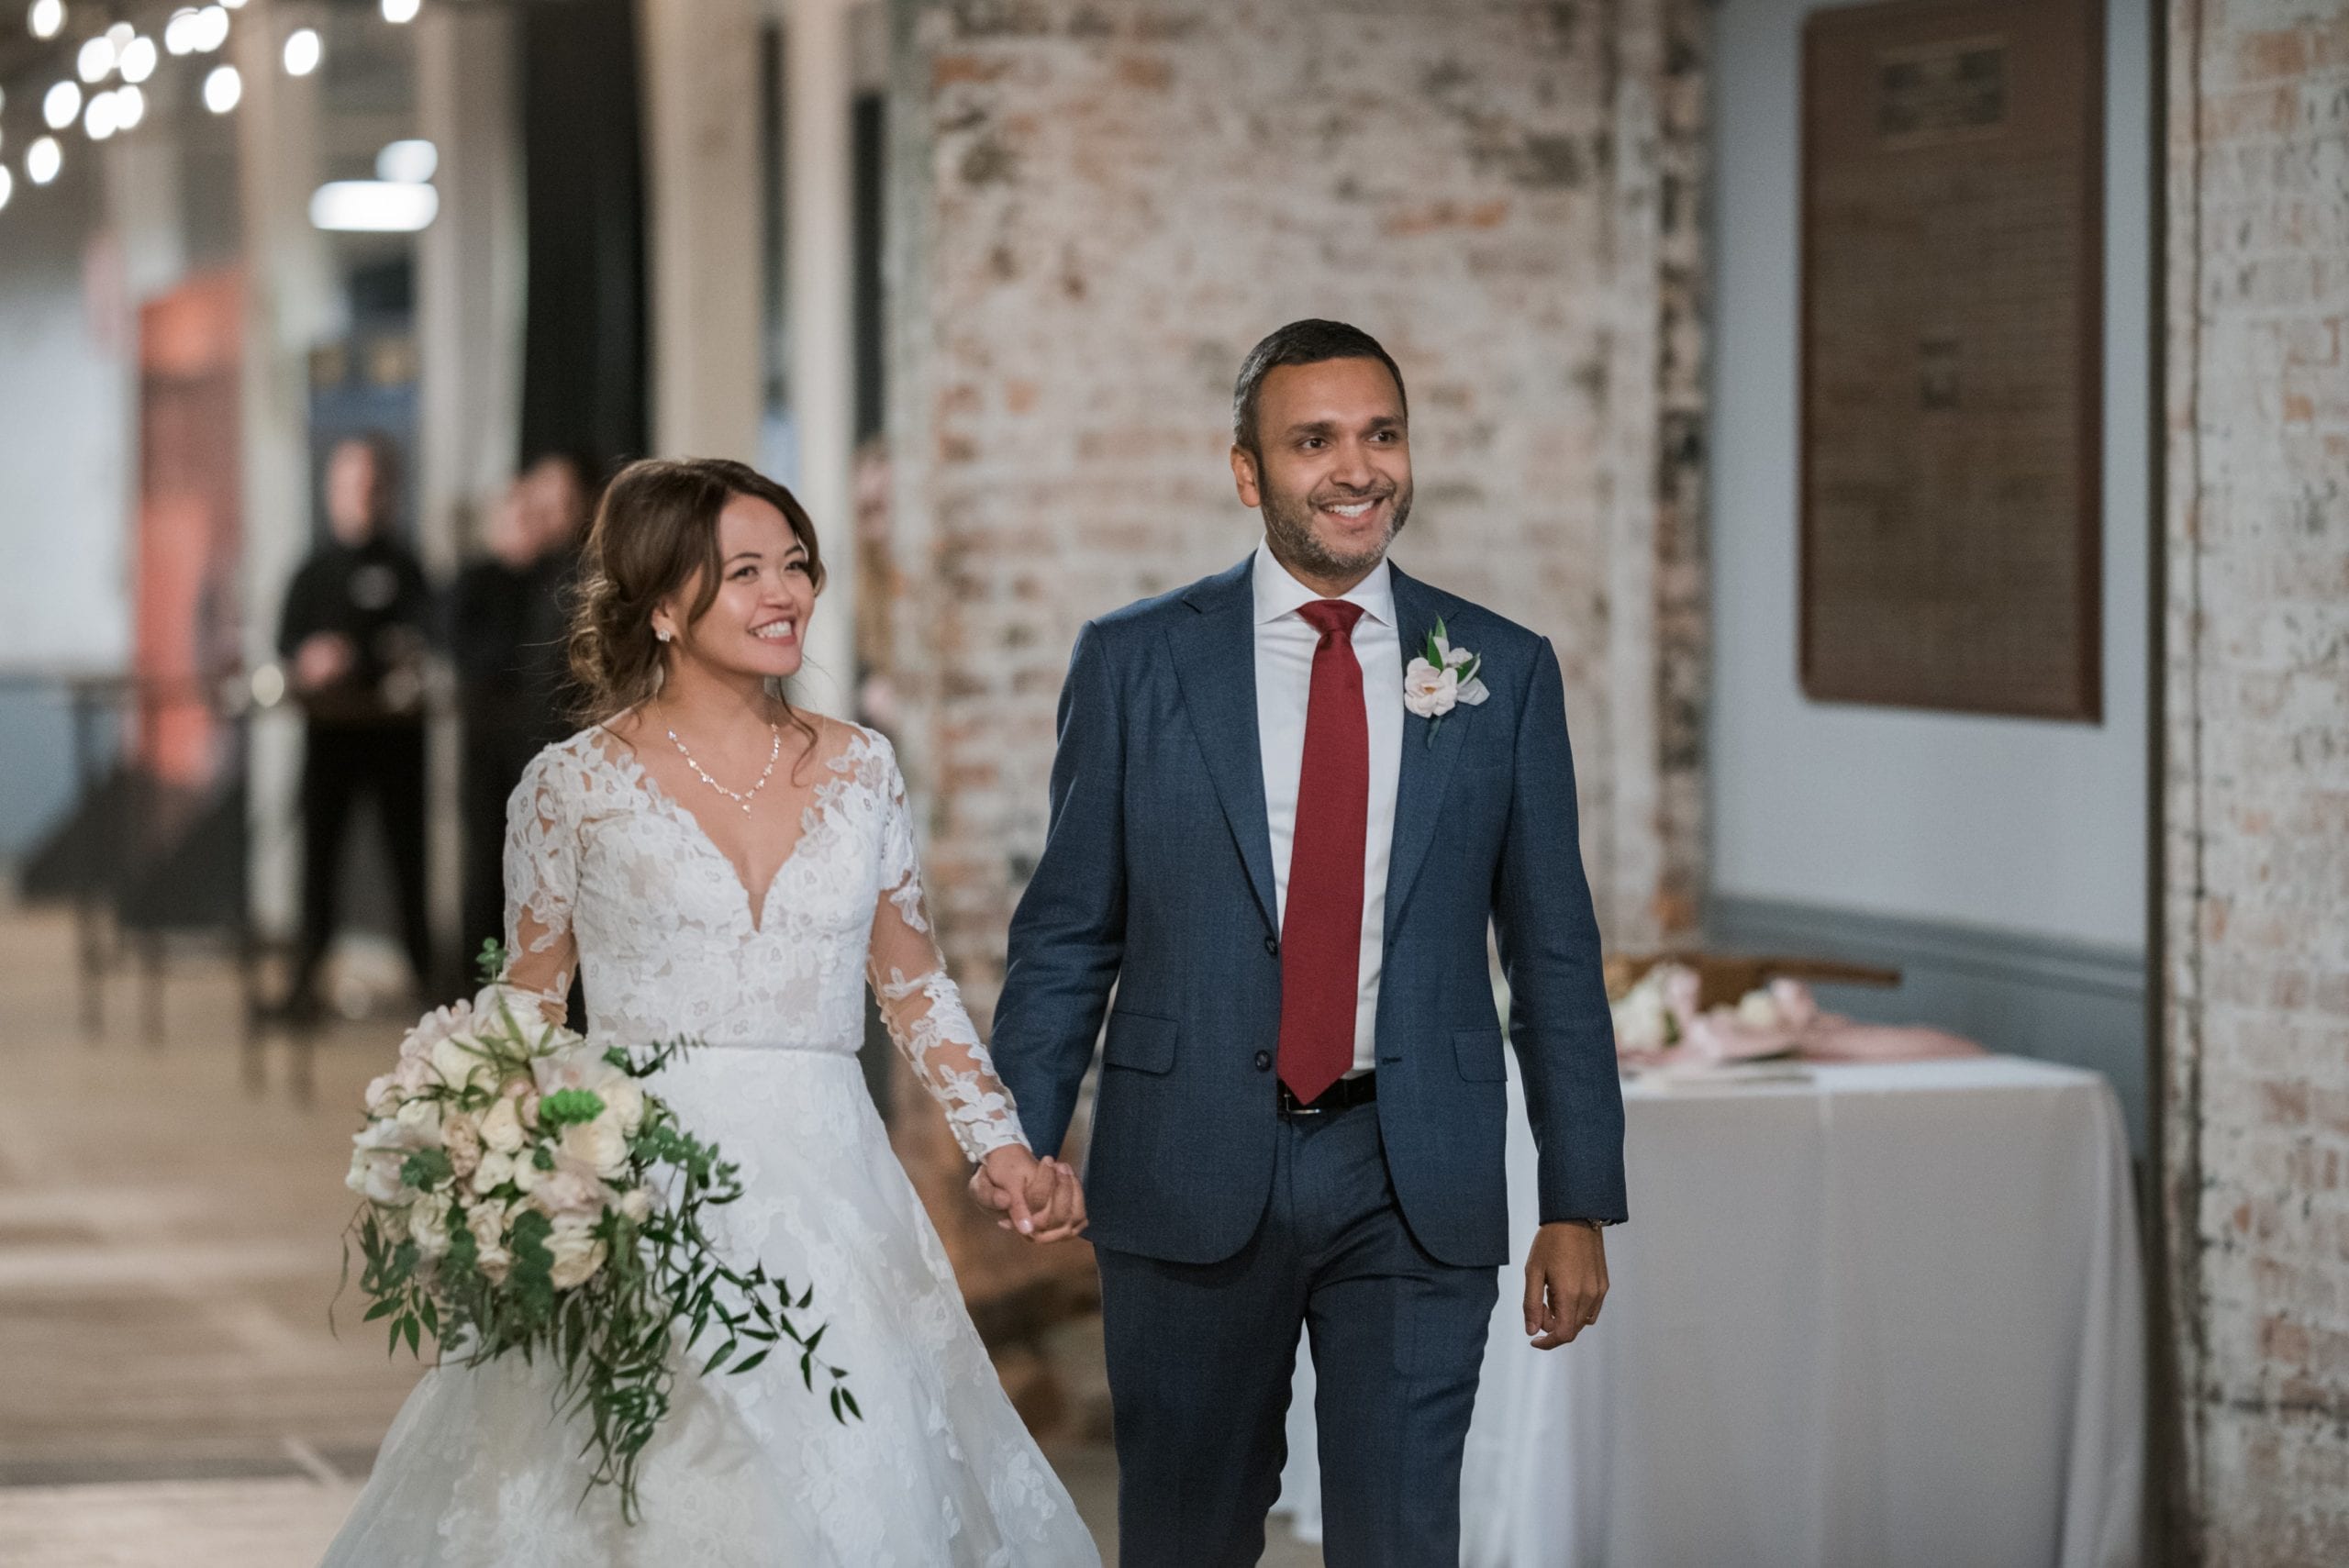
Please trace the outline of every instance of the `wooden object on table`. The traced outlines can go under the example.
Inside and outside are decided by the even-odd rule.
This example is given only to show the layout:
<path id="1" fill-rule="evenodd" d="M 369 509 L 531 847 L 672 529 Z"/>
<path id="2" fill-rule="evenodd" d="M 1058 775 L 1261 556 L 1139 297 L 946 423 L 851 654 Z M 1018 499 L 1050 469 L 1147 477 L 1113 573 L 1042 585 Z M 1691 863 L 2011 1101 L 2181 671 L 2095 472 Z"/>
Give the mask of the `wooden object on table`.
<path id="1" fill-rule="evenodd" d="M 1606 986 L 1610 1000 L 1620 1000 L 1651 969 L 1663 962 L 1679 963 L 1696 972 L 1699 979 L 1698 1007 L 1733 1006 L 1747 994 L 1782 977 L 1814 984 L 1856 984 L 1884 988 L 1898 987 L 1902 977 L 1899 969 L 1813 957 L 1723 954 L 1694 951 L 1609 955 L 1604 962 Z"/>

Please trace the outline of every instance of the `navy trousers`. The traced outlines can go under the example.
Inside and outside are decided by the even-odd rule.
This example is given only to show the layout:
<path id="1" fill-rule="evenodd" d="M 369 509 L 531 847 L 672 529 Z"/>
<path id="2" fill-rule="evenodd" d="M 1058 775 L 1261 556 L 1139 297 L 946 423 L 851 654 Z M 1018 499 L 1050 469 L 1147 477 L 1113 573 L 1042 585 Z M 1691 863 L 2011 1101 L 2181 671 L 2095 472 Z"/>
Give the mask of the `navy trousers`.
<path id="1" fill-rule="evenodd" d="M 1258 1562 L 1286 1455 L 1285 1420 L 1300 1326 L 1309 1333 L 1316 1374 L 1326 1560 L 1330 1568 L 1457 1568 L 1460 1467 L 1497 1284 L 1496 1269 L 1447 1266 L 1428 1254 L 1408 1233 L 1387 1173 L 1375 1103 L 1327 1117 L 1282 1122 L 1269 1207 L 1251 1241 L 1236 1256 L 1207 1266 L 1177 1263 L 1097 1249 L 1119 1473 L 1121 1568 L 1237 1568 Z"/>

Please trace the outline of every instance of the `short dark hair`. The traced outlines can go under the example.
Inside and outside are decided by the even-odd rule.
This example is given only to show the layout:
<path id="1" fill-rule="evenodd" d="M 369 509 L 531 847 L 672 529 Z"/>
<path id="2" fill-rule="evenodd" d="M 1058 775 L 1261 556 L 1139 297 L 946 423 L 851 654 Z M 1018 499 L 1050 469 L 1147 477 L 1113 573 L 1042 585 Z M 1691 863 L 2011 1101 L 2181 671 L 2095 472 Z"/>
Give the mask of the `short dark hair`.
<path id="1" fill-rule="evenodd" d="M 1366 332 L 1347 323 L 1309 317 L 1283 326 L 1259 341 L 1243 361 L 1233 393 L 1233 431 L 1235 443 L 1260 457 L 1256 428 L 1262 383 L 1275 368 L 1351 359 L 1374 360 L 1384 365 L 1392 378 L 1408 417 L 1408 399 L 1399 368 L 1385 349 Z"/>

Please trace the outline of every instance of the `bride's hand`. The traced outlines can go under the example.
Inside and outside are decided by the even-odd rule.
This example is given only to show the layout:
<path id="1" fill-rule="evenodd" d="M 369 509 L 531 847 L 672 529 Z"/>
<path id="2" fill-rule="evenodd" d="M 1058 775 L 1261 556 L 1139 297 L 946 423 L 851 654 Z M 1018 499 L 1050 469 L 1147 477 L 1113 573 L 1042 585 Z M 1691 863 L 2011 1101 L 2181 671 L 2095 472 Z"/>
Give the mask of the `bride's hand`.
<path id="1" fill-rule="evenodd" d="M 1085 1222 L 1082 1192 L 1072 1168 L 1051 1157 L 1040 1160 L 1023 1145 L 1009 1145 L 991 1151 L 973 1174 L 970 1185 L 975 1202 L 999 1217 L 997 1225 L 1040 1242 L 1064 1240 L 1081 1233 Z"/>

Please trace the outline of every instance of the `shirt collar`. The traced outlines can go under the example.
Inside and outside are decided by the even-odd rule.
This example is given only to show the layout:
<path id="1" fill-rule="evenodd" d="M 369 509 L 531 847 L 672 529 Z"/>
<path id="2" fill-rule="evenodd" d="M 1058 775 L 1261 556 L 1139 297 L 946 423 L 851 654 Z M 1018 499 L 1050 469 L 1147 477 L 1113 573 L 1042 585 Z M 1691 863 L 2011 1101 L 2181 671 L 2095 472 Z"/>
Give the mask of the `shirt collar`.
<path id="1" fill-rule="evenodd" d="M 1268 544 L 1261 544 L 1255 552 L 1252 573 L 1256 624 L 1263 625 L 1281 618 L 1322 595 L 1297 580 L 1275 558 Z M 1365 615 L 1390 628 L 1397 624 L 1391 574 L 1388 562 L 1383 558 L 1369 575 L 1340 598 L 1359 605 Z"/>

